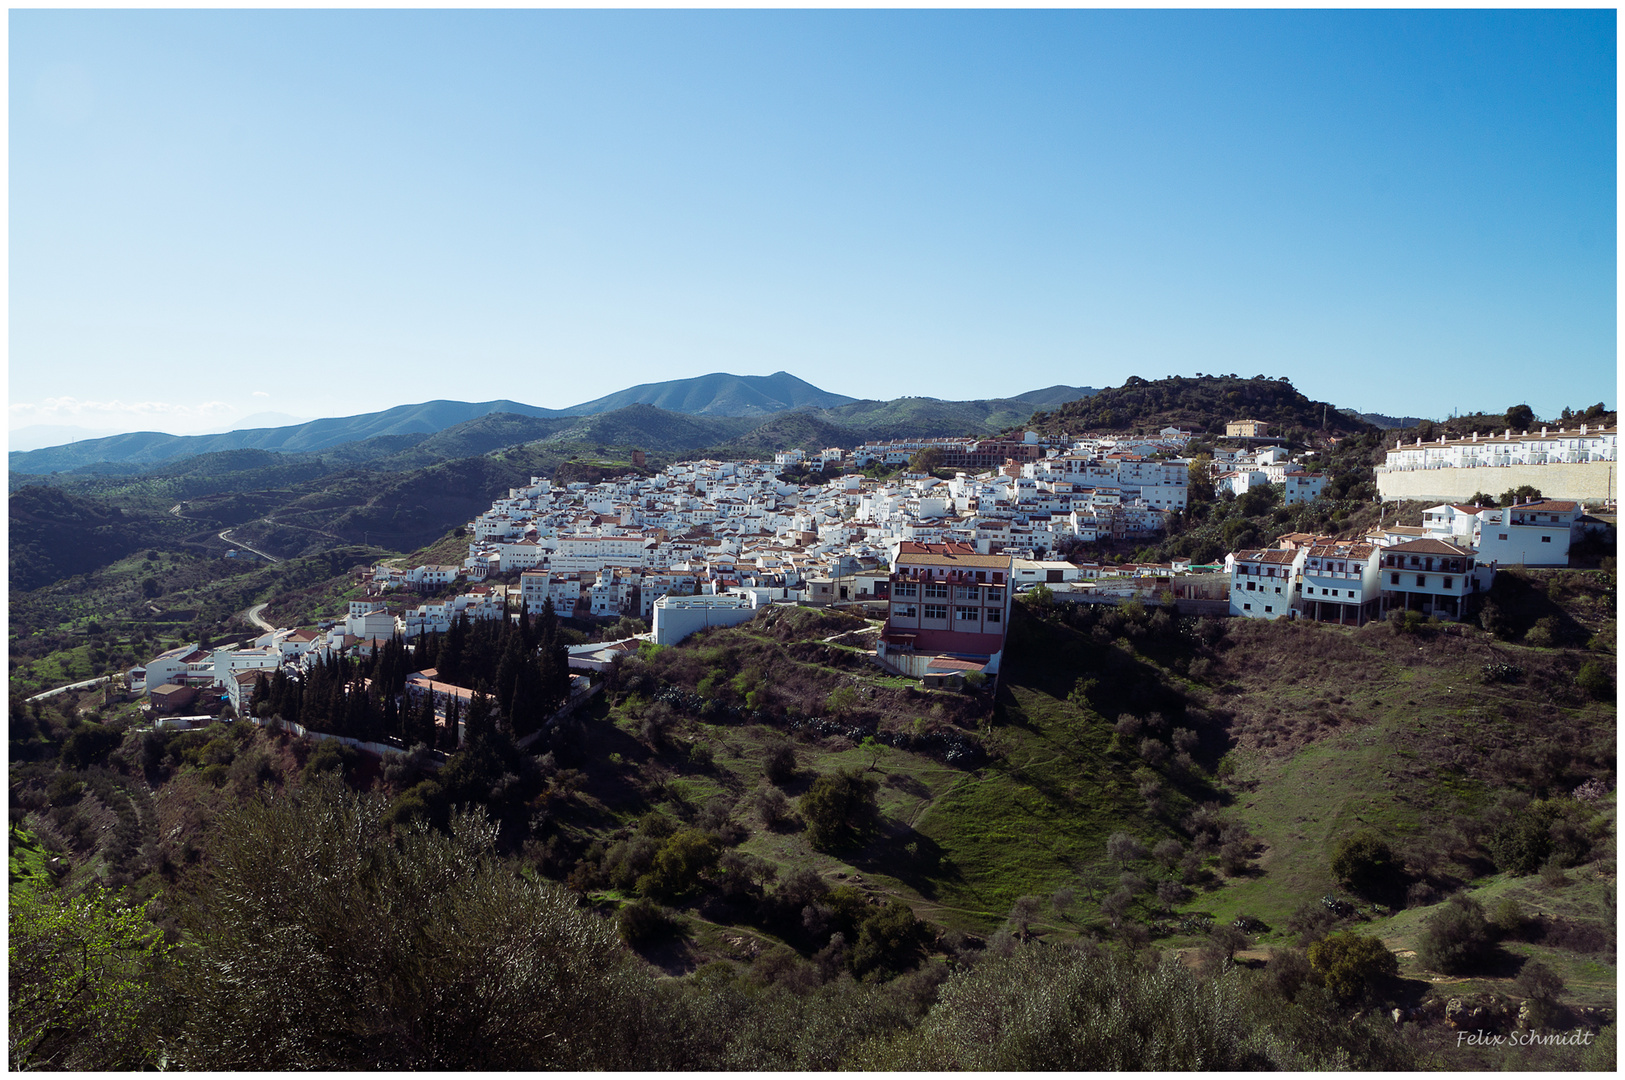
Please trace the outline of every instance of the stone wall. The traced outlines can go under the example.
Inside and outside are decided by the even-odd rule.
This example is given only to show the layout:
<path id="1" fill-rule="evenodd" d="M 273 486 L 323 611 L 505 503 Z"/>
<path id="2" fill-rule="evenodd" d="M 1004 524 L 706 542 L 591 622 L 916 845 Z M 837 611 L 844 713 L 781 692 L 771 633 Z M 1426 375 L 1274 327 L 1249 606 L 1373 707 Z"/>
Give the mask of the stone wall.
<path id="1" fill-rule="evenodd" d="M 1465 502 L 1477 491 L 1498 497 L 1508 490 L 1527 485 L 1539 490 L 1544 498 L 1582 501 L 1590 504 L 1618 501 L 1619 462 L 1584 462 L 1471 468 L 1450 468 L 1388 471 L 1380 467 L 1376 471 L 1378 491 L 1383 501 L 1412 500 L 1435 502 Z"/>

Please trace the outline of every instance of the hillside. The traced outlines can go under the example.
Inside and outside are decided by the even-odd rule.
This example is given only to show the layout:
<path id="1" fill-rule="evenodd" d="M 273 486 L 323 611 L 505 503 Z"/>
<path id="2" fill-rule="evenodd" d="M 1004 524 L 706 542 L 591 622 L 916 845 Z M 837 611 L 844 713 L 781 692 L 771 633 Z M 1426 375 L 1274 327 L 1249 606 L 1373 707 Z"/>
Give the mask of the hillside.
<path id="1" fill-rule="evenodd" d="M 1094 395 L 1099 392 L 1097 388 L 1056 385 L 1050 387 L 1011 396 L 1009 400 L 1020 401 L 1036 409 L 1049 408 Z"/>
<path id="2" fill-rule="evenodd" d="M 1049 436 L 1125 430 L 1147 434 L 1169 425 L 1222 437 L 1227 422 L 1246 419 L 1264 421 L 1272 436 L 1302 443 L 1311 433 L 1338 436 L 1366 433 L 1371 426 L 1346 415 L 1334 404 L 1309 400 L 1285 380 L 1221 376 L 1175 377 L 1153 381 L 1131 376 L 1122 387 L 1105 389 L 1087 398 L 1034 414 L 1026 426 Z"/>
<path id="3" fill-rule="evenodd" d="M 588 415 L 611 412 L 633 405 L 652 405 L 668 411 L 704 416 L 749 417 L 802 408 L 825 408 L 851 402 L 852 398 L 822 390 L 786 372 L 780 371 L 768 376 L 740 376 L 718 373 L 687 379 L 639 385 L 563 410 L 565 415 Z"/>
<path id="4" fill-rule="evenodd" d="M 683 453 L 732 438 L 756 425 L 757 419 L 727 415 L 688 414 L 642 403 L 634 403 L 614 410 L 576 419 L 551 438 L 601 446 L 636 447 L 649 451 Z"/>
<path id="5" fill-rule="evenodd" d="M 176 545 L 197 528 L 170 516 L 148 512 L 125 512 L 122 507 L 79 497 L 51 487 L 26 487 L 10 495 L 8 548 L 10 589 L 17 591 L 34 589 L 72 575 L 83 574 L 145 547 L 168 547 Z"/>
<path id="6" fill-rule="evenodd" d="M 471 403 L 440 400 L 347 417 L 322 419 L 284 427 L 249 429 L 204 436 L 174 436 L 151 431 L 92 439 L 9 455 L 10 469 L 14 474 L 130 474 L 191 456 L 241 449 L 261 449 L 286 453 L 321 452 L 353 464 L 374 461 L 416 447 L 422 452 L 403 455 L 394 467 L 415 467 L 547 437 L 679 451 L 727 443 L 750 429 L 749 418 L 760 420 L 791 411 L 814 411 L 853 441 L 917 434 L 983 434 L 1023 420 L 1032 408 L 1093 393 L 1087 388 L 1057 386 L 998 401 L 938 402 L 931 399 L 901 399 L 896 402 L 863 401 L 822 390 L 782 371 L 771 376 L 712 375 L 638 386 L 560 411 L 505 400 Z M 714 422 L 683 425 L 671 419 L 676 414 Z M 579 419 L 610 414 L 607 427 Z M 656 412 L 626 412 L 627 407 L 652 407 Z M 639 423 L 650 425 L 645 439 L 635 429 Z M 774 441 L 770 433 L 757 442 Z"/>
<path id="7" fill-rule="evenodd" d="M 9 455 L 11 471 L 38 474 L 67 470 L 105 461 L 153 465 L 192 455 L 247 448 L 292 452 L 321 450 L 378 436 L 436 432 L 481 415 L 500 412 L 532 416 L 555 416 L 559 413 L 505 400 L 471 403 L 438 400 L 349 417 L 321 419 L 294 426 L 244 430 L 215 435 L 177 436 L 148 432 L 85 440 L 68 445 Z"/>
<path id="8" fill-rule="evenodd" d="M 524 754 L 498 729 L 434 764 L 427 749 L 386 761 L 241 723 L 172 734 L 129 730 L 126 706 L 82 699 L 90 714 L 14 706 L 12 726 L 13 853 L 24 875 L 56 874 L 69 889 L 102 879 L 133 901 L 157 899 L 144 917 L 179 940 L 177 959 L 202 972 L 237 948 L 231 971 L 256 994 L 285 993 L 290 971 L 363 970 L 380 954 L 409 974 L 376 1009 L 414 1030 L 423 992 L 500 953 L 484 931 L 540 898 L 533 923 L 567 919 L 569 940 L 595 950 L 568 982 L 647 996 L 606 1047 L 637 1039 L 637 1059 L 572 1058 L 616 1067 L 763 1068 L 1146 1065 L 1090 1043 L 1078 1016 L 1131 1011 L 1165 1066 L 1571 1069 L 1603 1060 L 1587 1048 L 1517 1044 L 1478 1054 L 1462 1051 L 1444 1011 L 1462 1000 L 1490 1031 L 1512 1031 L 1519 1003 L 1546 994 L 1545 1030 L 1598 1029 L 1614 1018 L 1613 702 L 1576 675 L 1588 658 L 1610 660 L 1612 574 L 1541 575 L 1542 594 L 1570 599 L 1603 621 L 1588 648 L 1500 644 L 1472 627 L 1368 628 L 1178 619 L 1140 607 L 1051 606 L 1035 595 L 1013 612 L 1006 674 L 997 691 L 935 692 L 885 674 L 838 636 L 864 624 L 838 612 L 774 606 L 750 622 L 630 656 L 610 676 L 606 692 Z M 1448 894 L 1462 888 L 1493 917 L 1472 963 L 1447 974 L 1421 961 Z M 211 1062 L 215 990 L 168 988 L 165 1045 Z M 1306 949 L 1349 933 L 1373 938 L 1398 969 L 1349 990 Z M 1331 869 L 1333 852 L 1361 831 L 1373 831 L 1395 854 L 1373 887 L 1352 893 Z M 410 662 L 497 665 L 493 634 L 523 631 L 482 623 L 459 654 L 433 639 Z M 368 874 L 310 874 L 310 864 L 356 865 L 332 847 L 365 836 Z M 357 911 L 385 912 L 404 935 L 330 932 Z M 369 975 L 327 1006 L 339 1018 L 378 981 Z M 1228 1042 L 1187 1047 L 1193 1031 L 1231 1031 Z M 573 954 L 539 942 L 532 952 L 567 966 Z M 442 891 L 422 867 L 458 867 Z M 437 1009 L 468 1008 L 466 996 L 447 994 Z M 374 1052 L 322 1060 L 379 1064 Z M 487 878 L 510 891 L 467 894 Z M 313 692 L 300 720 L 321 723 Z M 489 825 L 454 817 L 467 804 Z M 333 994 L 315 975 L 305 995 Z M 288 865 L 288 849 L 322 853 Z M 202 918 L 216 933 L 181 934 Z"/>

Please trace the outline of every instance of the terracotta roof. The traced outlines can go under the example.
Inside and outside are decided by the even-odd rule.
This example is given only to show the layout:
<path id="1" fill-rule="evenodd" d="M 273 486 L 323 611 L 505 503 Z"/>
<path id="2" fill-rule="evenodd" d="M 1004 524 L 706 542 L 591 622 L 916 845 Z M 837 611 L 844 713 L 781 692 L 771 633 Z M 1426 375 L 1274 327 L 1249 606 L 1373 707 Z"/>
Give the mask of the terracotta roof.
<path id="1" fill-rule="evenodd" d="M 950 543 L 942 544 L 933 544 L 905 541 L 900 546 L 897 561 L 898 566 L 947 566 L 997 568 L 1004 569 L 1010 567 L 1010 556 L 979 555 L 971 545 Z"/>
<path id="2" fill-rule="evenodd" d="M 1572 501 L 1543 500 L 1534 502 L 1515 505 L 1509 509 L 1516 510 L 1533 510 L 1547 512 L 1571 512 L 1579 509 L 1579 504 Z"/>
<path id="3" fill-rule="evenodd" d="M 1253 562 L 1271 564 L 1291 564 L 1296 560 L 1297 552 L 1283 549 L 1259 549 L 1261 550 L 1238 552 L 1235 556 L 1236 562 Z"/>
<path id="4" fill-rule="evenodd" d="M 1470 556 L 1476 554 L 1475 549 L 1457 545 L 1433 538 L 1422 538 L 1393 545 L 1385 550 L 1396 553 Z"/>
<path id="5" fill-rule="evenodd" d="M 1317 544 L 1310 547 L 1309 552 L 1310 557 L 1324 557 L 1357 559 L 1367 559 L 1374 549 L 1373 545 L 1361 542 L 1341 541 L 1328 544 Z"/>

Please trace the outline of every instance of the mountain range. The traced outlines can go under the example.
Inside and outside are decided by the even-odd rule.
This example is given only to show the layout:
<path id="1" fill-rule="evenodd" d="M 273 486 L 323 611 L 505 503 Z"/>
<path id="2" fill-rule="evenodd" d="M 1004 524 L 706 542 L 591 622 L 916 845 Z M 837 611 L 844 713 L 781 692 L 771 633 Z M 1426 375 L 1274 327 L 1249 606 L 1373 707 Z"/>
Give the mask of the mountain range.
<path id="1" fill-rule="evenodd" d="M 456 456 L 452 447 L 476 454 L 497 446 L 554 438 L 610 444 L 648 444 L 644 448 L 675 451 L 735 445 L 769 451 L 808 441 L 825 445 L 915 435 L 988 434 L 1020 424 L 1034 411 L 1096 393 L 1091 387 L 1055 386 L 1008 398 L 953 402 L 924 397 L 875 402 L 827 392 L 783 371 L 769 376 L 737 376 L 723 373 L 637 386 L 559 411 L 503 399 L 476 403 L 437 400 L 342 418 L 327 418 L 294 425 L 245 429 L 214 435 L 176 436 L 158 432 L 130 433 L 9 454 L 12 474 L 37 475 L 99 467 L 152 467 L 198 455 L 245 449 L 291 453 L 325 451 L 365 444 L 342 456 L 368 458 L 422 447 L 420 456 Z M 422 445 L 441 434 L 447 447 Z M 754 439 L 751 432 L 765 424 L 771 426 Z"/>

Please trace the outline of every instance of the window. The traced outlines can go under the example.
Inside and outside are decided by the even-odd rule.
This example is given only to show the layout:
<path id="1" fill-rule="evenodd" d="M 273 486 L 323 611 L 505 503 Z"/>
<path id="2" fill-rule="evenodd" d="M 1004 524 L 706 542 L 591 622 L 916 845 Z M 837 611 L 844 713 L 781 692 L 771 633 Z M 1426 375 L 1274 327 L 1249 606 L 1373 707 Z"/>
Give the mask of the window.
<path id="1" fill-rule="evenodd" d="M 996 624 L 1001 622 L 1002 614 L 1002 610 L 995 608 L 985 610 L 984 617 L 985 624 Z"/>
<path id="2" fill-rule="evenodd" d="M 980 616 L 980 609 L 976 607 L 957 607 L 956 612 L 958 621 L 977 621 Z"/>
<path id="3" fill-rule="evenodd" d="M 1416 583 L 1418 587 L 1426 587 L 1426 576 L 1418 573 Z"/>
<path id="4" fill-rule="evenodd" d="M 1254 582 L 1249 581 L 1246 586 L 1247 591 L 1255 591 L 1256 585 Z"/>
<path id="5" fill-rule="evenodd" d="M 1265 613 L 1273 613 L 1273 607 L 1271 606 L 1265 606 Z"/>
<path id="6" fill-rule="evenodd" d="M 1249 611 L 1251 610 L 1251 606 L 1249 602 L 1248 604 L 1244 604 L 1244 610 Z"/>
<path id="7" fill-rule="evenodd" d="M 948 586 L 944 583 L 929 583 L 924 586 L 924 598 L 937 598 L 946 599 L 949 594 Z"/>
<path id="8" fill-rule="evenodd" d="M 912 619 L 917 617 L 917 610 L 915 604 L 901 606 L 896 610 L 899 617 Z"/>
<path id="9" fill-rule="evenodd" d="M 911 583 L 899 583 L 896 587 L 896 594 L 900 597 L 914 597 L 918 595 L 918 585 Z"/>
<path id="10" fill-rule="evenodd" d="M 1443 579 L 1443 588 L 1448 589 L 1453 589 L 1453 577 L 1448 577 L 1448 576 Z"/>
<path id="11" fill-rule="evenodd" d="M 934 605 L 928 604 L 924 606 L 924 619 L 946 620 L 948 616 L 948 609 L 946 605 Z"/>
<path id="12" fill-rule="evenodd" d="M 1396 585 L 1401 584 L 1401 574 L 1395 573 L 1391 575 L 1391 584 Z"/>
<path id="13" fill-rule="evenodd" d="M 1508 534 L 1500 533 L 1497 538 L 1501 541 L 1506 541 L 1508 538 Z"/>
<path id="14" fill-rule="evenodd" d="M 1541 542 L 1546 543 L 1550 543 L 1552 538 L 1549 536 L 1541 536 Z"/>

